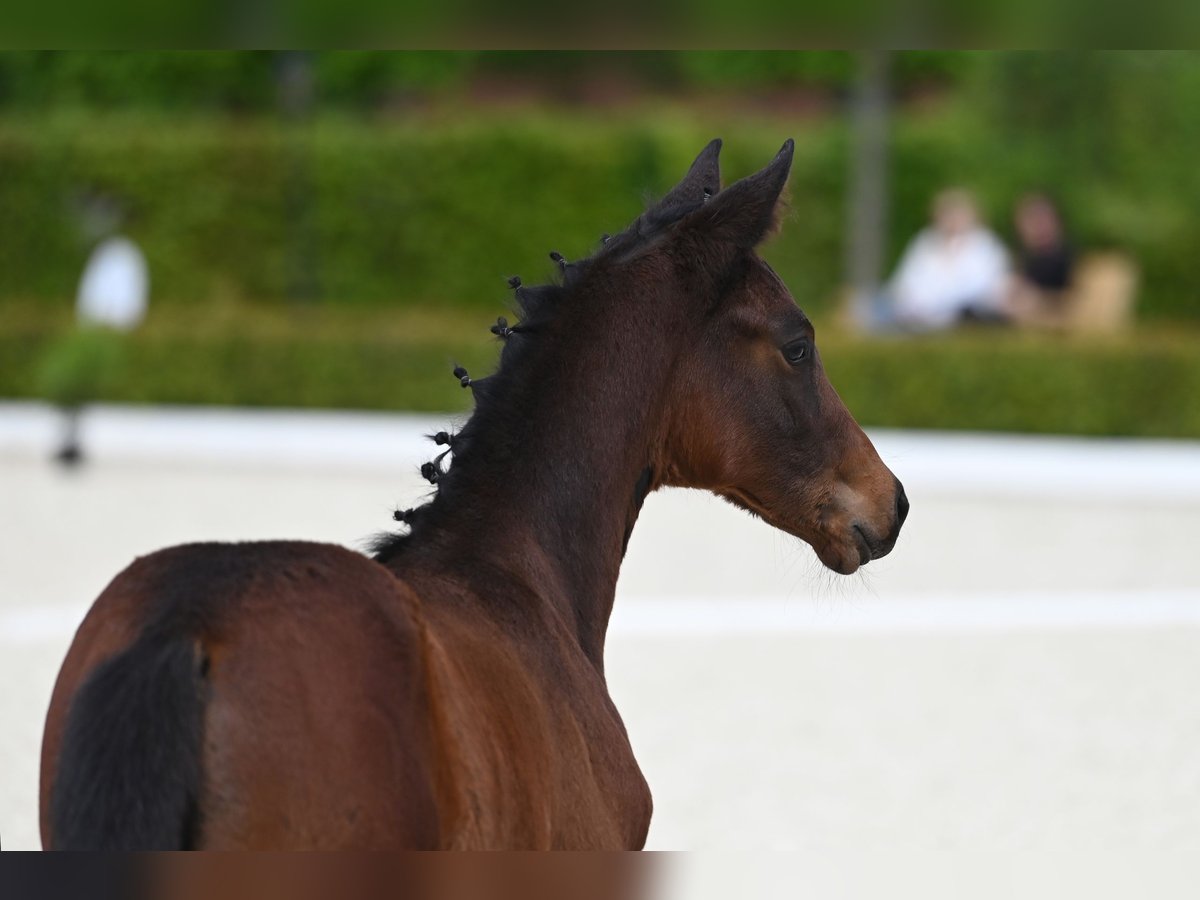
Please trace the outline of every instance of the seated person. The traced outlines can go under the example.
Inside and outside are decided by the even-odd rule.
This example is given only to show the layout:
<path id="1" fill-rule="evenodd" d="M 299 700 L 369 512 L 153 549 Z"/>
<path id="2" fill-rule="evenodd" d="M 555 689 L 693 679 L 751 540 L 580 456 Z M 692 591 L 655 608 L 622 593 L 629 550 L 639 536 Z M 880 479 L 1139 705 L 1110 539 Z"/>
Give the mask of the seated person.
<path id="1" fill-rule="evenodd" d="M 1004 322 L 1007 318 L 1005 302 L 1009 276 L 1008 255 L 1001 241 L 980 222 L 976 205 L 971 195 L 961 189 L 943 191 L 933 200 L 932 225 L 919 233 L 906 249 L 888 290 L 892 305 L 891 314 L 896 325 L 906 330 L 936 330 L 952 327 L 965 321 Z"/>
<path id="2" fill-rule="evenodd" d="M 1019 247 L 1019 268 L 1010 298 L 1010 311 L 1014 319 L 1021 324 L 1038 325 L 1063 324 L 1068 312 L 1068 290 L 1072 287 L 1075 264 L 1074 249 L 1066 236 L 1061 216 L 1052 200 L 1042 193 L 1029 193 L 1019 200 L 1014 211 L 1014 225 Z"/>

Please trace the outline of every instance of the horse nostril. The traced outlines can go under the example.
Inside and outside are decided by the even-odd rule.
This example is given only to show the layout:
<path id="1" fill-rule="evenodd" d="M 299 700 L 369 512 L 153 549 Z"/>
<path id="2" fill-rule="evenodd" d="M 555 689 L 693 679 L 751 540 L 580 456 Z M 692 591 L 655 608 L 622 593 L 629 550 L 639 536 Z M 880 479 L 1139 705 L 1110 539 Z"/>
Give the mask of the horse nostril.
<path id="1" fill-rule="evenodd" d="M 896 503 L 897 527 L 902 526 L 906 519 L 910 506 L 909 502 L 901 482 L 897 478 L 896 483 L 897 492 Z"/>

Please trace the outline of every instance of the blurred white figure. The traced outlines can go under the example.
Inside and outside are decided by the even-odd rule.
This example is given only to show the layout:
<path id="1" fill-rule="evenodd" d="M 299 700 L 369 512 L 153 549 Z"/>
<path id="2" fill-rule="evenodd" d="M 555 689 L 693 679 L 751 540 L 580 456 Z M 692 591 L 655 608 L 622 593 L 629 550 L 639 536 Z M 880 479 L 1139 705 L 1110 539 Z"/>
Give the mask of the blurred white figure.
<path id="1" fill-rule="evenodd" d="M 135 243 L 121 235 L 104 239 L 96 246 L 88 260 L 79 286 L 77 298 L 77 315 L 81 325 L 106 327 L 125 332 L 132 330 L 143 320 L 147 309 L 149 280 L 145 257 Z"/>
<path id="2" fill-rule="evenodd" d="M 142 322 L 147 312 L 149 279 L 146 261 L 140 249 L 130 239 L 117 235 L 101 240 L 88 259 L 79 285 L 76 302 L 78 328 L 54 347 L 46 362 L 47 380 L 63 412 L 63 430 L 61 444 L 54 457 L 64 465 L 76 465 L 83 459 L 80 431 L 80 418 L 83 406 L 94 398 L 102 383 L 120 363 L 119 335 L 130 332 Z"/>
<path id="3" fill-rule="evenodd" d="M 912 330 L 937 330 L 951 327 L 964 320 L 1001 321 L 1005 319 L 1005 301 L 1009 278 L 1008 254 L 1002 242 L 980 222 L 976 205 L 970 194 L 961 190 L 948 190 L 938 195 L 933 204 L 933 223 L 916 236 L 904 253 L 888 291 L 895 325 Z"/>

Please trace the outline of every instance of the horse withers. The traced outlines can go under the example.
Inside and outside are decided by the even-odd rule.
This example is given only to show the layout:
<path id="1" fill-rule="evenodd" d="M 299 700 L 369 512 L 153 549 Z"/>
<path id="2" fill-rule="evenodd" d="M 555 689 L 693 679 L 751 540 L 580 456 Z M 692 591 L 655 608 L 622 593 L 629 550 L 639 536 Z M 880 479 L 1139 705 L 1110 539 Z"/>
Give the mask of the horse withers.
<path id="1" fill-rule="evenodd" d="M 181 545 L 138 559 L 104 590 L 82 624 L 60 672 L 48 715 L 42 751 L 41 821 L 44 846 L 69 849 L 530 848 L 639 848 L 649 828 L 652 800 L 604 681 L 604 643 L 621 560 L 645 496 L 662 485 L 707 489 L 809 543 L 826 566 L 844 575 L 891 551 L 909 507 L 903 489 L 840 400 L 823 371 L 812 324 L 755 249 L 772 230 L 793 155 L 790 140 L 766 168 L 721 190 L 716 140 L 670 193 L 587 259 L 572 263 L 553 253 L 560 275 L 551 285 L 527 287 L 512 279 L 521 320 L 492 327 L 504 344 L 496 374 L 477 380 L 459 368 L 454 375 L 475 394 L 475 412 L 460 432 L 435 435 L 445 451 L 421 470 L 438 489 L 429 504 L 396 514 L 406 527 L 377 541 L 372 558 L 334 545 L 285 542 Z"/>

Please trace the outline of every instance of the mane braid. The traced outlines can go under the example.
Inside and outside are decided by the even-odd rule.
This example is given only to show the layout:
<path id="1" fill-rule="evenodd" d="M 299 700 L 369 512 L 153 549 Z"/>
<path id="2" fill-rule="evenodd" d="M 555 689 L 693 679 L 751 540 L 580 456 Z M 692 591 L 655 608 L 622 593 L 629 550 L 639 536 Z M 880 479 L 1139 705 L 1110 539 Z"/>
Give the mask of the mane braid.
<path id="1" fill-rule="evenodd" d="M 367 552 L 378 561 L 387 562 L 399 555 L 419 531 L 432 505 L 454 487 L 454 464 L 443 468 L 442 459 L 448 453 L 457 458 L 486 443 L 485 435 L 493 428 L 502 427 L 503 423 L 493 412 L 519 377 L 526 359 L 537 351 L 542 336 L 591 270 L 600 263 L 619 264 L 637 254 L 679 220 L 702 206 L 709 199 L 652 207 L 636 219 L 628 229 L 614 236 L 603 235 L 599 249 L 589 258 L 570 263 L 557 253 L 550 254 L 559 269 L 560 282 L 525 287 L 518 276 L 507 279 L 514 294 L 518 323 L 492 330 L 503 343 L 496 372 L 484 378 L 466 380 L 463 387 L 471 387 L 475 405 L 472 415 L 459 431 L 453 435 L 449 450 L 421 467 L 423 478 L 433 473 L 434 494 L 423 505 L 397 513 L 395 518 L 407 526 L 406 533 L 385 532 L 377 534 L 365 542 Z M 441 433 L 429 437 L 441 445 Z"/>

